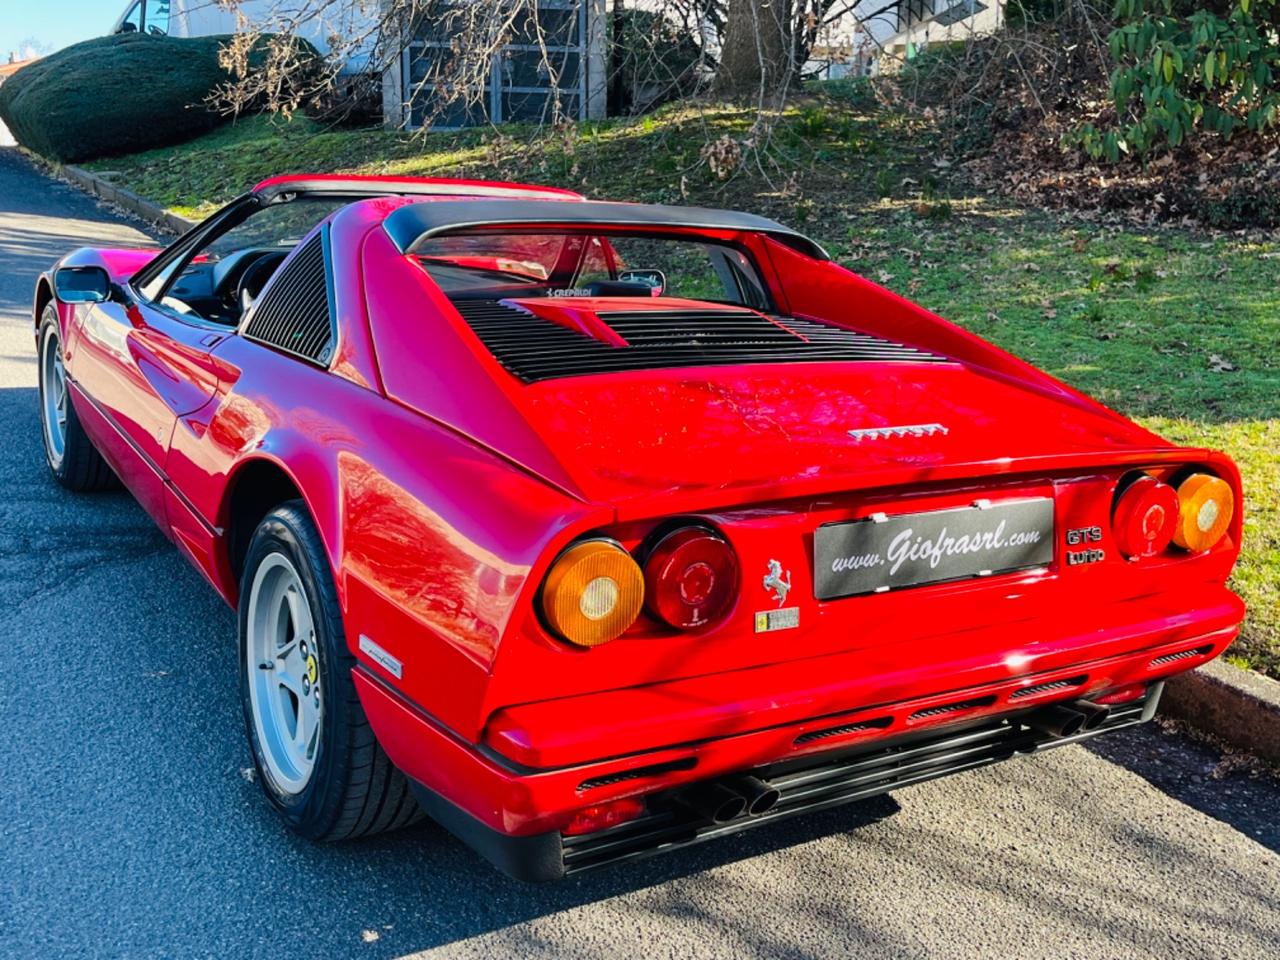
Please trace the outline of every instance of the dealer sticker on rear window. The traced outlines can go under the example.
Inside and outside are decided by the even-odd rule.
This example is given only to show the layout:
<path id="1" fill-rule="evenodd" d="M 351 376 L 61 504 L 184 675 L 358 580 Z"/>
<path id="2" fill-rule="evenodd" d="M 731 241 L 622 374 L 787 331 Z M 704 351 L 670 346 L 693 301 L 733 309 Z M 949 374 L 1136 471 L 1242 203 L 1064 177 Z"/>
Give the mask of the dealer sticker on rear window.
<path id="1" fill-rule="evenodd" d="M 768 632 L 799 627 L 799 607 L 791 607 L 759 612 L 755 614 L 754 623 L 755 633 Z"/>

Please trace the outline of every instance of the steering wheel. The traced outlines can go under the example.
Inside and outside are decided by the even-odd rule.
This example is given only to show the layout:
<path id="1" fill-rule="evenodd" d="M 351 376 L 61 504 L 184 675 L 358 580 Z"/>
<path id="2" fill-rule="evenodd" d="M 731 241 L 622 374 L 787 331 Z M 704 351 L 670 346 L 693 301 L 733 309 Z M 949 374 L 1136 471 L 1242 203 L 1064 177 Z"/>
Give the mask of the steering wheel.
<path id="1" fill-rule="evenodd" d="M 242 272 L 236 288 L 235 300 L 242 312 L 247 311 L 253 304 L 267 282 L 288 255 L 288 251 L 274 251 L 265 253 L 251 261 L 249 265 Z"/>

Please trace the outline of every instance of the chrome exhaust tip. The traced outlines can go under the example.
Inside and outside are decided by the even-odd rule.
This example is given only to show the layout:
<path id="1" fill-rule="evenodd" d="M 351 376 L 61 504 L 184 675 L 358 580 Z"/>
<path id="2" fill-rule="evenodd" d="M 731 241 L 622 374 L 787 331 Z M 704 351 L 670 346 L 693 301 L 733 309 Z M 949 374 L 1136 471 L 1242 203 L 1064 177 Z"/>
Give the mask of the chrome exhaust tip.
<path id="1" fill-rule="evenodd" d="M 1053 704 L 1039 709 L 1025 717 L 1022 722 L 1029 727 L 1038 732 L 1054 738 L 1063 738 L 1073 736 L 1085 729 L 1087 718 L 1085 713 L 1063 704 Z"/>
<path id="2" fill-rule="evenodd" d="M 677 794 L 675 800 L 705 819 L 718 824 L 734 820 L 746 811 L 748 804 L 748 798 L 718 782 L 706 782 L 693 785 Z"/>
<path id="3" fill-rule="evenodd" d="M 1111 710 L 1107 707 L 1084 700 L 1077 700 L 1070 705 L 1071 709 L 1077 710 L 1085 716 L 1084 729 L 1091 731 L 1103 725 L 1109 717 Z"/>
<path id="4" fill-rule="evenodd" d="M 752 776 L 742 776 L 727 782 L 727 786 L 744 797 L 746 801 L 746 810 L 748 814 L 755 816 L 765 813 L 774 807 L 780 799 L 780 794 L 777 789 Z"/>

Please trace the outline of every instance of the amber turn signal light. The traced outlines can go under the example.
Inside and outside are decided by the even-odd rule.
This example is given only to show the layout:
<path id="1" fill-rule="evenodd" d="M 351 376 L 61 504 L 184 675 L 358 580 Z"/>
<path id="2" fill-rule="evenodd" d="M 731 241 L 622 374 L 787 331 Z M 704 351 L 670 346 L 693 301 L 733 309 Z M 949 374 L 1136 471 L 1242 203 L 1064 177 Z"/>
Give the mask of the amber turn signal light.
<path id="1" fill-rule="evenodd" d="M 556 634 L 573 644 L 584 647 L 598 646 L 616 638 L 634 623 L 644 603 L 644 576 L 635 561 L 618 543 L 606 540 L 590 540 L 574 544 L 556 559 L 546 577 L 541 594 L 541 608 L 546 622 Z"/>
<path id="2" fill-rule="evenodd" d="M 1122 555 L 1130 559 L 1154 556 L 1167 548 L 1174 535 L 1179 515 L 1179 499 L 1173 488 L 1149 475 L 1143 475 L 1128 485 L 1117 499 L 1112 519 L 1112 526 L 1117 546 Z"/>
<path id="3" fill-rule="evenodd" d="M 1172 539 L 1178 546 L 1194 552 L 1206 551 L 1216 545 L 1227 532 L 1234 514 L 1234 497 L 1230 485 L 1220 478 L 1207 473 L 1194 473 L 1183 480 L 1178 487 L 1179 514 Z"/>

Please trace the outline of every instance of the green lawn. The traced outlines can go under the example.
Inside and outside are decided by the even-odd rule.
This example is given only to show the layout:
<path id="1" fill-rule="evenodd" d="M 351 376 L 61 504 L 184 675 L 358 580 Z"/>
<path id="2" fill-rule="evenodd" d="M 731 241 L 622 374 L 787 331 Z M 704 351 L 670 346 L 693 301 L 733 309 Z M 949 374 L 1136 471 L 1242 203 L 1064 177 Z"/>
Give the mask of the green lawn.
<path id="1" fill-rule="evenodd" d="M 373 131 L 335 133 L 300 120 L 288 125 L 253 118 L 181 147 L 100 161 L 93 168 L 113 172 L 116 182 L 183 214 L 200 215 L 266 176 L 281 172 L 347 170 L 410 175 L 471 176 L 529 180 L 573 187 L 595 197 L 730 206 L 765 213 L 805 229 L 847 265 L 1003 346 L 1175 441 L 1223 448 L 1240 462 L 1246 486 L 1245 544 L 1233 585 L 1251 606 L 1246 628 L 1232 655 L 1237 662 L 1280 675 L 1280 243 L 1174 229 L 1148 231 L 1056 218 L 966 191 L 935 164 L 925 123 L 879 112 L 854 99 L 823 98 L 795 107 L 773 133 L 768 161 L 745 163 L 739 175 L 721 182 L 699 158 L 701 145 L 726 133 L 741 138 L 750 126 L 750 115 L 727 107 L 704 116 L 672 109 L 643 120 L 581 125 L 568 134 L 512 138 L 486 133 L 438 134 L 422 139 Z"/>

